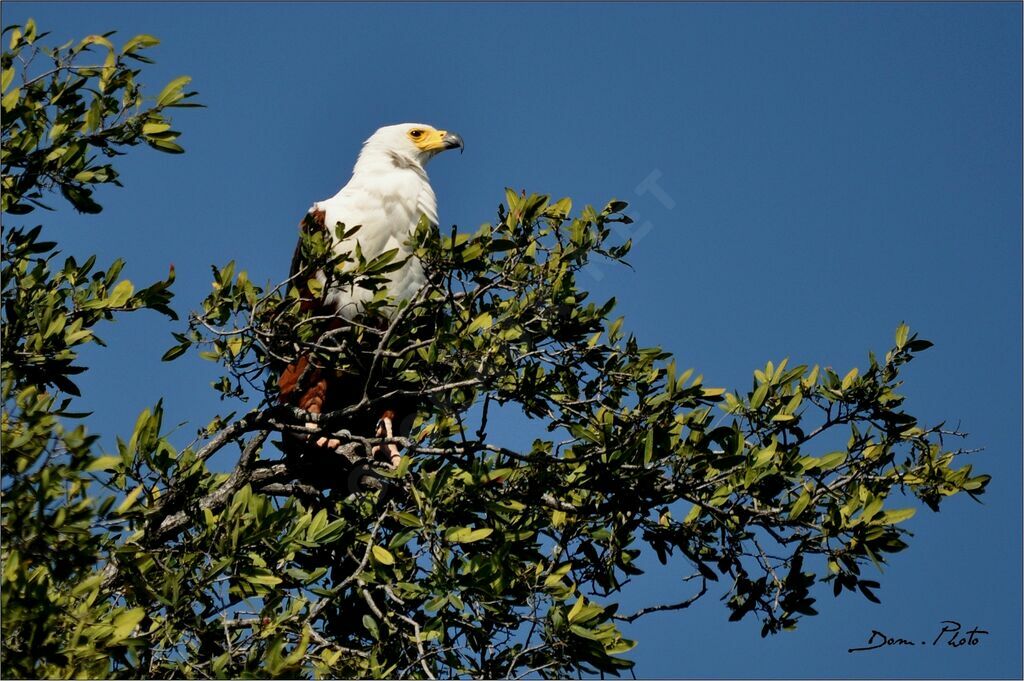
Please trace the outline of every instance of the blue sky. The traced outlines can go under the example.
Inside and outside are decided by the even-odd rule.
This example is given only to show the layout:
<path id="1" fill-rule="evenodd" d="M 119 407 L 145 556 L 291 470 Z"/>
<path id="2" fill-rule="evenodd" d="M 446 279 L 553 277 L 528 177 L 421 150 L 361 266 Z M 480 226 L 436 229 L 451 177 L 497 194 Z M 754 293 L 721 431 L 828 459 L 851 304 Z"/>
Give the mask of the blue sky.
<path id="1" fill-rule="evenodd" d="M 714 385 L 744 389 L 767 360 L 864 368 L 867 350 L 885 351 L 901 319 L 935 343 L 907 372 L 908 409 L 929 421 L 954 423 L 969 432 L 975 467 L 995 476 L 983 505 L 959 499 L 906 523 L 916 536 L 880 577 L 882 606 L 820 590 L 817 617 L 804 620 L 796 632 L 761 640 L 755 622 L 729 624 L 727 609 L 712 596 L 685 612 L 654 615 L 632 627 L 638 677 L 1021 677 L 1021 4 L 677 4 L 621 5 L 4 3 L 4 25 L 32 17 L 59 42 L 116 28 L 122 40 L 146 32 L 163 40 L 145 82 L 155 89 L 174 76 L 188 73 L 207 108 L 177 114 L 187 154 L 174 158 L 141 149 L 120 161 L 125 189 L 101 189 L 102 215 L 80 216 L 67 209 L 45 217 L 68 252 L 127 258 L 127 274 L 140 284 L 163 277 L 172 261 L 178 273 L 176 310 L 194 309 L 210 287 L 210 265 L 235 260 L 258 281 L 284 279 L 302 212 L 346 183 L 361 141 L 380 125 L 413 120 L 460 132 L 467 142 L 464 156 L 442 155 L 430 168 L 443 224 L 471 228 L 492 220 L 505 186 L 573 198 L 577 206 L 619 198 L 631 202 L 634 270 L 602 265 L 580 281 L 600 298 L 617 295 L 628 327 L 646 344 L 661 344 Z M 105 444 L 130 432 L 138 411 L 165 396 L 168 424 L 187 422 L 175 436 L 183 444 L 216 413 L 228 411 L 207 387 L 215 367 L 196 358 L 159 363 L 177 325 L 147 313 L 111 327 L 81 384 Z M 847 654 L 875 629 L 911 639 L 932 639 L 947 618 L 992 632 L 973 648 L 922 647 Z M 683 592 L 680 567 L 653 570 L 628 592 L 624 612 Z"/>

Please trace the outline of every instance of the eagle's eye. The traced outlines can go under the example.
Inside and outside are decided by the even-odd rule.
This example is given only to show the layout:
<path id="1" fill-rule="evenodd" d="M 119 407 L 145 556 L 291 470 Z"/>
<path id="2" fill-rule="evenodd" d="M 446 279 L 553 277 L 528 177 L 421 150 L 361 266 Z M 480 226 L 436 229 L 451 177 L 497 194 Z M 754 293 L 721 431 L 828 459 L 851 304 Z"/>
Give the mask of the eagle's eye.
<path id="1" fill-rule="evenodd" d="M 410 136 L 414 139 L 418 139 L 422 136 L 423 132 L 423 130 L 415 129 L 409 132 Z"/>

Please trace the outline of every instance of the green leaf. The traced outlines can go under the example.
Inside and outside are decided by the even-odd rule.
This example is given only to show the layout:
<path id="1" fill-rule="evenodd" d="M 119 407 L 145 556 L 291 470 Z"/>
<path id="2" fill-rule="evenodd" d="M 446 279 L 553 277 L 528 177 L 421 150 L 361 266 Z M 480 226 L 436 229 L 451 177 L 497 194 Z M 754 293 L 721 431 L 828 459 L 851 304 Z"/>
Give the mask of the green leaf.
<path id="1" fill-rule="evenodd" d="M 916 512 L 916 508 L 908 508 L 904 509 L 889 510 L 883 513 L 879 520 L 882 523 L 887 525 L 892 524 L 896 524 L 906 520 L 914 516 Z"/>
<path id="2" fill-rule="evenodd" d="M 131 297 L 134 292 L 134 285 L 128 280 L 121 280 L 106 299 L 106 307 L 123 307 Z"/>
<path id="3" fill-rule="evenodd" d="M 377 623 L 373 617 L 367 614 L 362 617 L 362 622 L 367 631 L 368 631 L 375 640 L 380 640 L 380 632 Z"/>
<path id="4" fill-rule="evenodd" d="M 156 104 L 158 107 L 162 107 L 171 105 L 183 98 L 182 90 L 192 79 L 187 76 L 181 76 L 169 82 L 157 97 Z"/>
<path id="5" fill-rule="evenodd" d="M 570 198 L 564 197 L 548 207 L 545 211 L 545 215 L 563 219 L 568 217 L 572 209 L 572 202 Z"/>
<path id="6" fill-rule="evenodd" d="M 92 132 L 96 130 L 100 127 L 103 117 L 103 113 L 102 100 L 97 97 L 92 100 L 84 120 L 87 132 Z"/>
<path id="7" fill-rule="evenodd" d="M 909 328 L 905 323 L 901 323 L 896 330 L 895 340 L 897 348 L 902 349 L 906 344 L 909 334 Z"/>
<path id="8" fill-rule="evenodd" d="M 875 517 L 875 515 L 882 509 L 885 499 L 876 497 L 870 500 L 863 509 L 860 516 L 863 520 L 868 521 Z"/>
<path id="9" fill-rule="evenodd" d="M 571 624 L 570 629 L 572 632 L 581 637 L 586 639 L 600 642 L 603 639 L 595 632 L 575 624 Z"/>
<path id="10" fill-rule="evenodd" d="M 139 50 L 158 45 L 161 42 L 156 38 L 150 35 L 144 34 L 140 34 L 127 41 L 121 51 L 122 54 L 129 54 Z"/>
<path id="11" fill-rule="evenodd" d="M 0 103 L 2 106 L 3 111 L 13 111 L 18 104 L 21 92 L 20 93 L 20 88 L 15 88 L 4 95 Z"/>
<path id="12" fill-rule="evenodd" d="M 315 534 L 313 540 L 319 543 L 329 544 L 337 540 L 344 532 L 349 523 L 343 518 L 331 522 L 327 524 Z"/>
<path id="13" fill-rule="evenodd" d="M 386 549 L 382 546 L 374 545 L 372 548 L 372 554 L 374 559 L 379 563 L 383 565 L 393 565 L 395 562 L 394 556 Z"/>
<path id="14" fill-rule="evenodd" d="M 184 149 L 178 144 L 162 139 L 152 139 L 147 141 L 150 146 L 160 151 L 167 153 L 172 153 L 177 154 L 184 153 Z"/>
<path id="15" fill-rule="evenodd" d="M 515 242 L 505 239 L 495 239 L 488 245 L 488 250 L 493 253 L 504 252 L 511 250 L 515 247 Z"/>
<path id="16" fill-rule="evenodd" d="M 249 582 L 255 584 L 269 586 L 275 586 L 281 583 L 282 579 L 271 573 L 265 568 L 256 568 L 254 572 L 244 575 L 244 579 Z"/>
<path id="17" fill-rule="evenodd" d="M 455 543 L 472 543 L 483 539 L 491 535 L 494 529 L 490 528 L 486 528 L 474 529 L 466 527 L 450 528 L 445 534 L 445 539 Z"/>
<path id="18" fill-rule="evenodd" d="M 812 466 L 807 466 L 819 469 L 822 471 L 829 471 L 839 466 L 844 463 L 847 457 L 847 452 L 837 451 L 826 455 L 814 461 Z"/>
<path id="19" fill-rule="evenodd" d="M 396 511 L 391 514 L 403 525 L 409 527 L 422 527 L 422 522 L 420 518 L 410 513 L 401 511 Z"/>
<path id="20" fill-rule="evenodd" d="M 80 46 L 83 47 L 94 44 L 99 44 L 111 50 L 115 49 L 113 45 L 104 35 L 87 35 L 80 43 Z"/>
<path id="21" fill-rule="evenodd" d="M 460 255 L 462 263 L 469 263 L 479 258 L 483 254 L 484 246 L 478 242 L 469 245 L 462 250 Z"/>
<path id="22" fill-rule="evenodd" d="M 610 214 L 620 212 L 624 210 L 628 207 L 628 203 L 624 201 L 618 200 L 613 200 L 608 203 L 603 212 Z"/>
<path id="23" fill-rule="evenodd" d="M 475 318 L 466 331 L 467 334 L 471 334 L 482 329 L 489 329 L 493 323 L 493 320 L 489 312 L 484 312 Z"/>
<path id="24" fill-rule="evenodd" d="M 115 514 L 123 514 L 129 510 L 144 490 L 144 485 L 140 484 L 130 493 L 127 496 L 115 510 Z"/>
<path id="25" fill-rule="evenodd" d="M 162 133 L 170 129 L 170 124 L 163 122 L 149 122 L 144 124 L 142 130 L 144 135 L 150 135 Z"/>
<path id="26" fill-rule="evenodd" d="M 315 541 L 323 529 L 327 526 L 328 522 L 327 513 L 325 509 L 320 509 L 306 528 L 306 535 L 308 540 Z"/>
<path id="27" fill-rule="evenodd" d="M 803 492 L 794 503 L 791 508 L 789 514 L 790 519 L 796 520 L 808 506 L 811 500 L 811 495 L 806 489 Z"/>
<path id="28" fill-rule="evenodd" d="M 191 341 L 189 341 L 173 347 L 166 351 L 161 358 L 161 361 L 171 361 L 185 353 L 191 345 Z"/>
<path id="29" fill-rule="evenodd" d="M 140 606 L 120 613 L 114 618 L 111 639 L 116 642 L 124 639 L 130 636 L 134 629 L 145 616 L 145 611 Z"/>
<path id="30" fill-rule="evenodd" d="M 121 457 L 117 455 L 107 455 L 99 457 L 92 462 L 86 469 L 88 471 L 116 470 L 121 467 L 123 463 Z"/>
<path id="31" fill-rule="evenodd" d="M 759 409 L 766 397 L 770 386 L 768 383 L 762 383 L 754 392 L 750 400 L 750 407 L 753 409 Z"/>
<path id="32" fill-rule="evenodd" d="M 579 597 L 574 605 L 567 614 L 567 618 L 569 622 L 574 622 L 575 620 L 583 609 L 584 605 L 584 601 L 583 597 Z"/>
<path id="33" fill-rule="evenodd" d="M 364 271 L 369 274 L 385 271 L 389 269 L 388 265 L 395 259 L 399 252 L 399 248 L 393 248 L 381 253 L 366 264 Z"/>

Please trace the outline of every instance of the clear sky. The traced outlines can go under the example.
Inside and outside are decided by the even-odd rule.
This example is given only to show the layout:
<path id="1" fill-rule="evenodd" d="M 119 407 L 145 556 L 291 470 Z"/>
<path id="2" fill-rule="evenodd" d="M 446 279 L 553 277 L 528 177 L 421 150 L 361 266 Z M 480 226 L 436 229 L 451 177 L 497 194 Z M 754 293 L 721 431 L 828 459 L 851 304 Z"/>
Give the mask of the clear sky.
<path id="1" fill-rule="evenodd" d="M 755 621 L 732 624 L 714 595 L 688 611 L 653 615 L 630 628 L 639 677 L 1021 677 L 1021 4 L 522 4 L 58 4 L 6 2 L 4 25 L 32 17 L 59 42 L 116 28 L 122 40 L 146 32 L 163 40 L 145 82 L 155 89 L 176 75 L 189 74 L 207 108 L 177 114 L 187 154 L 174 158 L 139 148 L 119 163 L 126 189 L 101 189 L 102 216 L 80 216 L 65 208 L 45 219 L 68 252 L 127 258 L 127 274 L 140 284 L 162 278 L 173 261 L 178 274 L 176 308 L 183 316 L 209 291 L 210 265 L 235 260 L 257 281 L 284 279 L 302 212 L 346 183 L 360 143 L 380 124 L 422 121 L 463 134 L 466 154 L 441 156 L 430 168 L 443 223 L 470 228 L 492 220 L 505 186 L 573 198 L 578 206 L 619 197 L 633 206 L 634 270 L 602 265 L 580 280 L 600 298 L 617 295 L 627 325 L 646 344 L 661 344 L 716 386 L 748 389 L 752 371 L 770 360 L 864 368 L 868 349 L 885 352 L 901 319 L 935 343 L 907 372 L 908 409 L 928 421 L 946 421 L 969 432 L 975 468 L 995 476 L 983 505 L 957 498 L 936 515 L 924 509 L 905 525 L 916 535 L 880 577 L 882 605 L 820 589 L 817 617 L 804 619 L 798 631 L 762 640 Z M 178 325 L 146 312 L 111 327 L 80 384 L 105 444 L 130 433 L 137 413 L 164 395 L 170 425 L 186 421 L 174 437 L 183 445 L 215 413 L 228 411 L 207 387 L 215 367 L 194 357 L 159 363 Z M 875 629 L 914 640 L 934 638 L 947 618 L 991 632 L 974 648 L 920 647 L 847 654 Z M 680 594 L 685 567 L 653 570 L 629 589 L 623 612 Z"/>

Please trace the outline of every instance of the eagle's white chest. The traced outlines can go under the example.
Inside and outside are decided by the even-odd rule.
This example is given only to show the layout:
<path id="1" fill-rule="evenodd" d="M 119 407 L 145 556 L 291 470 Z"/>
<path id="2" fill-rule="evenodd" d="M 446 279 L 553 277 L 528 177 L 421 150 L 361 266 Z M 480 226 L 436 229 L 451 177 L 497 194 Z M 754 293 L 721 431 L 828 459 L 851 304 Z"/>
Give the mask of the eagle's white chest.
<path id="1" fill-rule="evenodd" d="M 387 292 L 398 300 L 410 299 L 427 280 L 420 261 L 414 257 L 406 243 L 412 235 L 422 214 L 432 223 L 437 224 L 436 198 L 425 173 L 420 169 L 396 167 L 391 163 L 381 168 L 358 168 L 351 181 L 335 197 L 316 203 L 315 208 L 325 211 L 325 223 L 334 243 L 335 253 L 353 252 L 357 241 L 367 262 L 390 249 L 398 249 L 397 259 L 409 259 L 402 268 L 388 274 Z M 363 303 L 373 298 L 373 292 L 358 286 L 348 286 L 329 290 L 326 303 L 344 317 L 350 318 L 361 312 Z M 360 225 L 359 231 L 347 240 L 338 242 L 335 237 L 335 225 L 340 222 L 349 228 Z"/>

